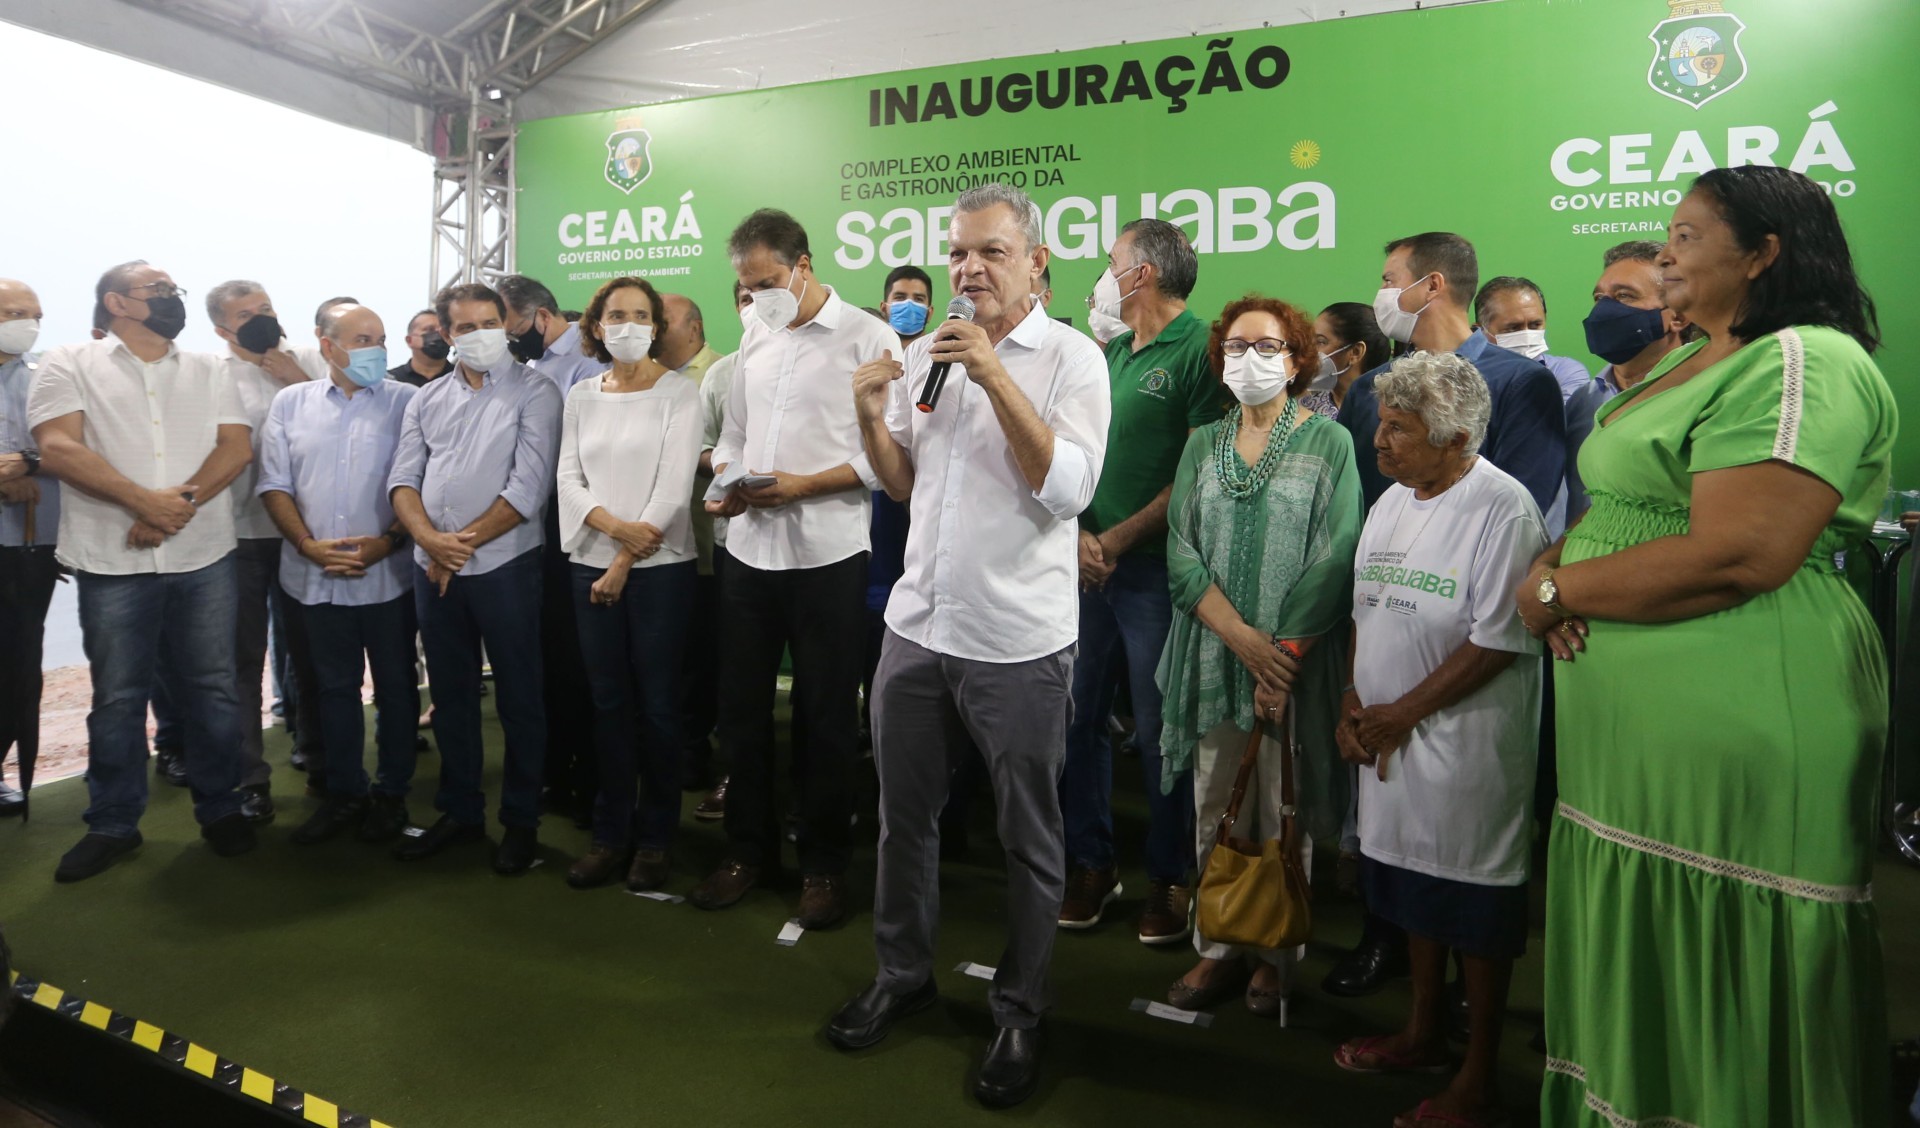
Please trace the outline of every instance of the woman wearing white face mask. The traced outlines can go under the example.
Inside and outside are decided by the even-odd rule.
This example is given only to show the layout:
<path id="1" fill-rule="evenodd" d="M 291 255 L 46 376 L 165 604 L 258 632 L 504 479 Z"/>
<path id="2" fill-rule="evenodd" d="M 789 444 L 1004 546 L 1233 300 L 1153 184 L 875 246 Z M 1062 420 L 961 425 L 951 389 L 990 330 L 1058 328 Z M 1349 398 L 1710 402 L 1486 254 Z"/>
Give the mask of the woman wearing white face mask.
<path id="1" fill-rule="evenodd" d="M 1336 417 L 1348 389 L 1361 374 L 1384 362 L 1390 352 L 1390 343 L 1380 330 L 1369 305 L 1357 302 L 1341 302 L 1329 306 L 1320 313 L 1313 325 L 1315 343 L 1320 355 L 1318 372 L 1312 384 L 1313 390 L 1301 398 L 1302 406 L 1319 414 Z"/>
<path id="2" fill-rule="evenodd" d="M 557 475 L 562 545 L 570 554 L 578 629 L 594 703 L 599 789 L 593 812 L 592 848 L 568 873 L 569 884 L 585 889 L 626 874 L 630 890 L 655 890 L 667 881 L 671 843 L 679 815 L 681 774 L 680 665 L 698 567 L 688 510 L 702 436 L 703 416 L 697 385 L 658 363 L 655 331 L 664 314 L 660 296 L 646 280 L 625 276 L 609 281 L 596 293 L 581 321 L 582 348 L 613 368 L 575 384 L 566 402 Z"/>
<path id="3" fill-rule="evenodd" d="M 1295 763 L 1304 871 L 1310 859 L 1310 837 L 1334 833 L 1347 806 L 1348 774 L 1339 770 L 1333 738 L 1354 554 L 1362 524 L 1361 492 L 1347 431 L 1298 404 L 1319 356 L 1306 315 L 1284 302 L 1251 295 L 1229 305 L 1210 331 L 1209 359 L 1240 407 L 1190 435 L 1173 487 L 1169 511 L 1168 572 L 1175 617 L 1157 676 L 1164 694 L 1162 749 L 1167 780 L 1193 764 L 1198 859 L 1203 868 L 1253 725 L 1269 726 L 1236 831 L 1240 837 L 1279 838 L 1282 795 L 1277 727 L 1291 702 L 1302 758 Z M 1246 981 L 1240 950 L 1210 941 L 1197 927 L 1193 938 L 1201 961 L 1168 990 L 1172 1005 L 1195 1010 L 1224 999 Z M 1288 989 L 1293 951 L 1258 951 L 1245 1002 L 1257 1015 L 1276 1015 Z"/>

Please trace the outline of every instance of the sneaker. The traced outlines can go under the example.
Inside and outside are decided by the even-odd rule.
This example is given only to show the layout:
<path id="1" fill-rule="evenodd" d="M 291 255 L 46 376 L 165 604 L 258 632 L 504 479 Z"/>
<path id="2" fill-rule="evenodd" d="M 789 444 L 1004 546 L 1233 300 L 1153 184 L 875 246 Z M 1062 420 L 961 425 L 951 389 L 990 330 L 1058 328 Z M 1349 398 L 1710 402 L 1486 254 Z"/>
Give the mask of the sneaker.
<path id="1" fill-rule="evenodd" d="M 1138 924 L 1138 937 L 1141 943 L 1151 946 L 1174 944 L 1186 940 L 1192 933 L 1190 914 L 1192 899 L 1190 886 L 1150 880 L 1145 907 Z"/>
<path id="2" fill-rule="evenodd" d="M 1070 866 L 1067 877 L 1065 894 L 1059 915 L 1058 924 L 1060 928 L 1079 930 L 1091 928 L 1099 923 L 1105 907 L 1116 899 L 1124 890 L 1117 876 L 1117 867 L 1110 866 L 1099 870 Z"/>
<path id="3" fill-rule="evenodd" d="M 55 882 L 68 883 L 80 881 L 105 871 L 120 857 L 138 848 L 144 841 L 136 830 L 130 837 L 119 837 L 89 832 L 63 856 L 55 872 Z"/>
<path id="4" fill-rule="evenodd" d="M 325 799 L 312 816 L 289 836 L 294 844 L 311 845 L 328 841 L 347 829 L 364 820 L 368 801 L 362 796 L 339 796 Z"/>

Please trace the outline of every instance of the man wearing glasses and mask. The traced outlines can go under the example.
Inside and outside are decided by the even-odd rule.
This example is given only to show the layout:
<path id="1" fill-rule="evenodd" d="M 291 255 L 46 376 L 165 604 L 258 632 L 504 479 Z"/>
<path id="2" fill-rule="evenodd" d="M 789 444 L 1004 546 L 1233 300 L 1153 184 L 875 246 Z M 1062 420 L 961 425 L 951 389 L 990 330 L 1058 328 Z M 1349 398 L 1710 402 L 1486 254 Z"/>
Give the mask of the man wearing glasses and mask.
<path id="1" fill-rule="evenodd" d="M 61 859 L 54 878 L 67 883 L 94 876 L 142 844 L 138 828 L 147 800 L 145 717 L 165 641 L 192 754 L 187 765 L 202 835 L 222 857 L 245 853 L 257 844 L 241 808 L 241 726 L 245 723 L 235 685 L 236 585 L 233 505 L 222 494 L 252 458 L 250 429 L 233 377 L 217 357 L 180 351 L 172 342 L 186 325 L 185 295 L 164 271 L 137 260 L 106 271 L 96 286 L 96 317 L 108 330 L 101 341 L 55 349 L 46 356 L 29 398 L 29 420 L 46 469 L 73 487 L 63 499 L 57 558 L 75 571 L 93 689 L 89 731 L 87 835 Z"/>

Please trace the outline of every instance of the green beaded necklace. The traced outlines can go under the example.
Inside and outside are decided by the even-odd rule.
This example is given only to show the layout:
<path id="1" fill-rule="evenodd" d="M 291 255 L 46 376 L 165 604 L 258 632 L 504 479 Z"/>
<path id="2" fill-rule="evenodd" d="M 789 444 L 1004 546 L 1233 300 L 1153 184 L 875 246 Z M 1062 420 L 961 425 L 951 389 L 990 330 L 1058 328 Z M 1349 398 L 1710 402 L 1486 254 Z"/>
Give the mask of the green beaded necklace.
<path id="1" fill-rule="evenodd" d="M 1241 412 L 1237 409 L 1231 412 L 1216 436 L 1215 452 L 1216 472 L 1221 488 L 1228 498 L 1237 501 L 1255 496 L 1263 490 L 1296 428 L 1294 404 L 1289 398 L 1269 437 L 1260 459 L 1243 473 L 1238 468 L 1241 464 L 1235 448 L 1240 424 Z"/>

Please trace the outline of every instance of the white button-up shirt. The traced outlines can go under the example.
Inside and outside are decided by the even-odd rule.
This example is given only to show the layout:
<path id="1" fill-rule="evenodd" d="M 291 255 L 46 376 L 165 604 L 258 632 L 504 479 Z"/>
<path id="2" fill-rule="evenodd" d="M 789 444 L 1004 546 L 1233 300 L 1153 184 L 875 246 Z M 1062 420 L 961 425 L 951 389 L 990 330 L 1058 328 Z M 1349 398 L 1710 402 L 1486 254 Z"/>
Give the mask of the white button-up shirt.
<path id="1" fill-rule="evenodd" d="M 170 344 L 167 354 L 151 365 L 139 359 L 113 334 L 103 340 L 55 348 L 43 358 L 29 401 L 29 422 L 33 427 L 77 411 L 84 413 L 83 442 L 129 480 L 149 490 L 188 483 L 214 449 L 219 425 L 249 425 L 231 376 L 217 355 L 185 352 Z M 189 572 L 214 564 L 236 548 L 230 489 L 207 501 L 184 529 L 155 548 L 130 548 L 125 541 L 135 517 L 120 506 L 73 489 L 64 494 L 56 557 L 75 570 L 112 575 Z"/>
<path id="2" fill-rule="evenodd" d="M 1078 639 L 1078 516 L 1090 502 L 1102 468 L 1111 409 L 1108 373 L 1102 353 L 1090 339 L 1050 318 L 1038 305 L 995 349 L 1000 362 L 1055 436 L 1048 475 L 1037 493 L 1025 482 L 987 394 L 958 364 L 949 373 L 936 411 L 921 414 L 914 406 L 930 372 L 930 335 L 908 346 L 905 377 L 892 385 L 886 419 L 892 435 L 910 454 L 914 467 L 904 573 L 892 590 L 884 620 L 900 636 L 943 655 L 995 663 L 1027 661 L 1063 650 Z"/>
<path id="3" fill-rule="evenodd" d="M 852 394 L 852 373 L 861 365 L 899 347 L 897 336 L 887 324 L 846 303 L 831 291 L 815 318 L 798 327 L 769 330 L 758 319 L 749 324 L 736 360 L 722 430 L 711 457 L 716 468 L 742 461 L 749 471 L 811 475 L 848 463 L 866 488 L 811 497 L 777 507 L 751 508 L 729 522 L 726 544 L 732 556 L 757 569 L 780 570 L 819 567 L 844 560 L 869 548 L 869 491 L 879 487 L 862 444 Z"/>
<path id="4" fill-rule="evenodd" d="M 252 433 L 254 460 L 242 470 L 231 486 L 236 537 L 240 539 L 278 538 L 280 534 L 257 495 L 262 463 L 263 440 L 269 408 L 277 394 L 286 386 L 258 366 L 230 353 L 223 360 L 233 380 Z M 284 339 L 280 347 L 290 353 L 309 380 L 328 380 L 330 375 L 328 367 L 318 348 L 313 346 L 287 348 Z"/>
<path id="5" fill-rule="evenodd" d="M 387 483 L 399 442 L 406 406 L 420 389 L 391 379 L 357 391 L 350 399 L 330 377 L 287 386 L 273 399 L 260 442 L 259 494 L 275 490 L 291 497 L 311 535 L 322 540 L 383 534 L 395 524 Z M 302 555 L 293 543 L 282 540 L 279 577 L 288 595 L 303 605 L 367 606 L 393 601 L 412 590 L 407 554 L 393 551 L 355 578 L 332 575 Z"/>

